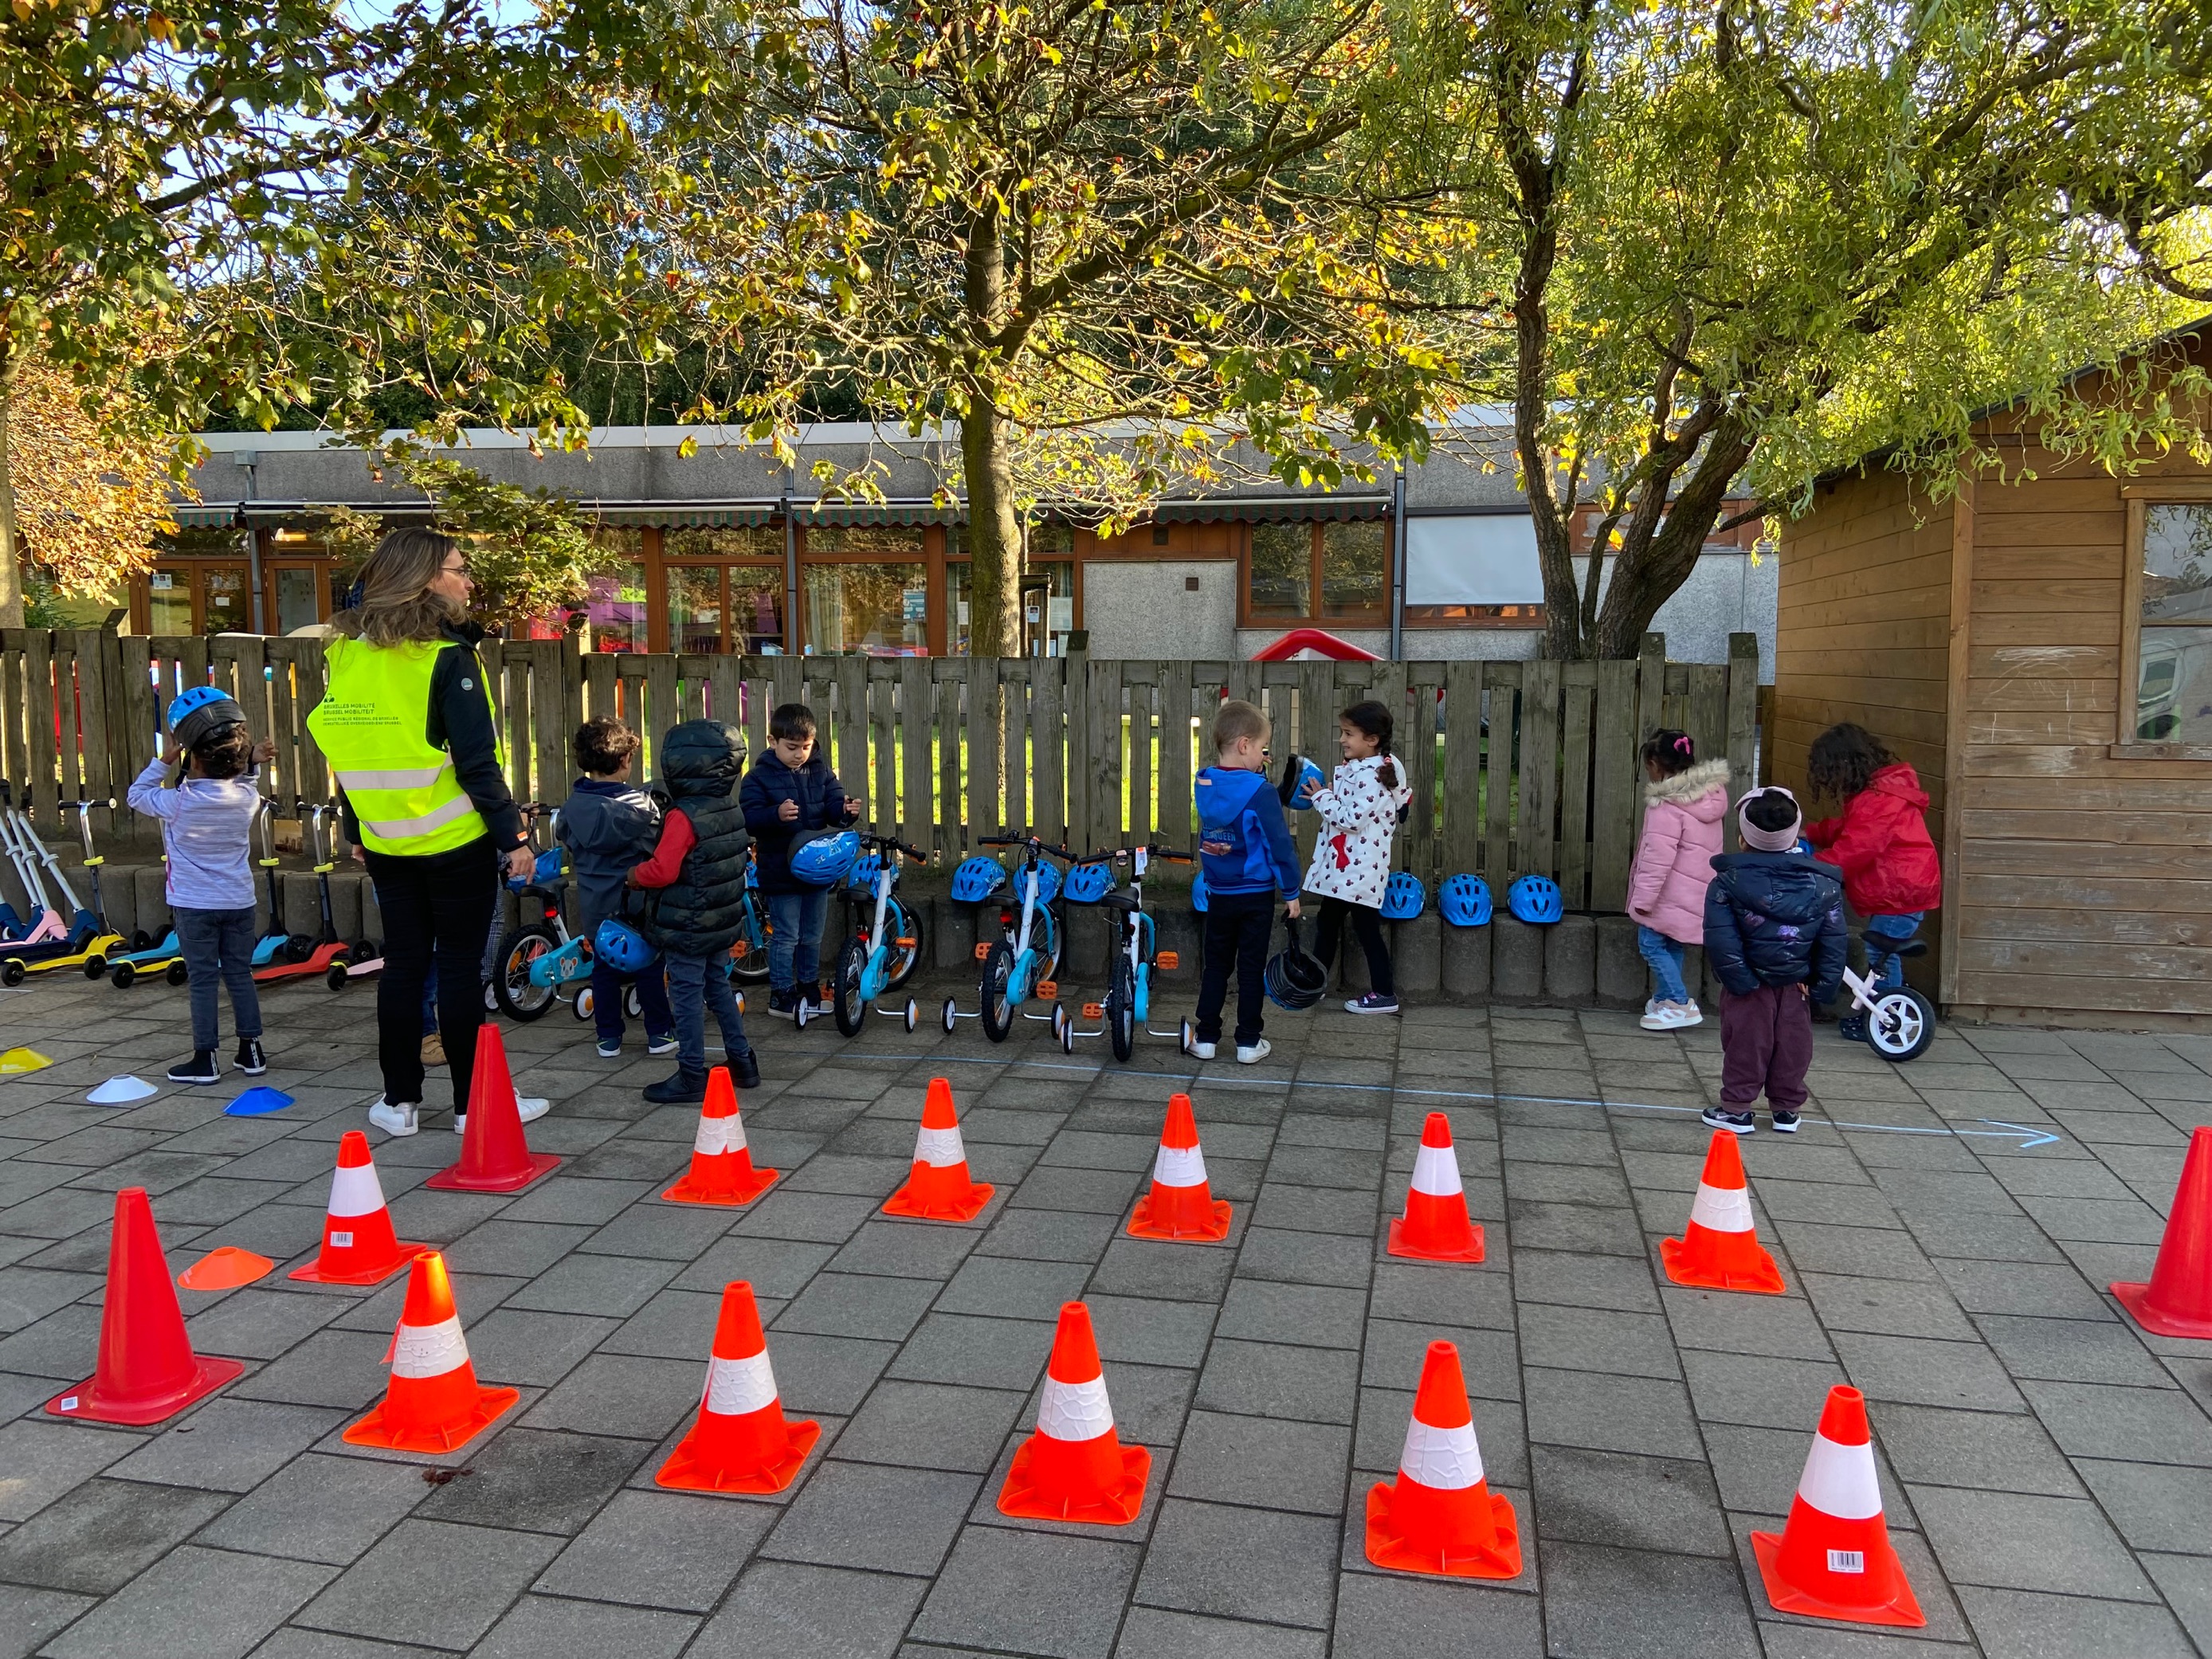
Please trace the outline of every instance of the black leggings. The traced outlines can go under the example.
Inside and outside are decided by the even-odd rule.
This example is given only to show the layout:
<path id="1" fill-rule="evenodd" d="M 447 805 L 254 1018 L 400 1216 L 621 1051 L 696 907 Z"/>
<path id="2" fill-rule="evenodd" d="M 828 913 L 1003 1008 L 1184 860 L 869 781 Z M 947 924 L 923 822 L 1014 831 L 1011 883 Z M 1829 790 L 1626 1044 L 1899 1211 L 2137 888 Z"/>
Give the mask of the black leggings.
<path id="1" fill-rule="evenodd" d="M 1325 967 L 1334 963 L 1346 916 L 1365 954 L 1372 989 L 1383 996 L 1395 996 L 1393 966 L 1382 933 L 1379 909 L 1325 896 L 1320 902 L 1315 954 Z"/>
<path id="2" fill-rule="evenodd" d="M 466 1114 L 479 1026 L 483 1018 L 480 966 L 496 905 L 499 860 L 488 835 L 457 848 L 426 856 L 392 855 L 368 848 L 364 858 L 375 889 L 384 934 L 384 967 L 378 989 L 379 1050 L 386 1099 L 393 1103 L 421 1103 L 425 1074 L 422 1061 L 423 989 L 435 951 L 439 1030 L 451 1074 L 456 1114 Z"/>

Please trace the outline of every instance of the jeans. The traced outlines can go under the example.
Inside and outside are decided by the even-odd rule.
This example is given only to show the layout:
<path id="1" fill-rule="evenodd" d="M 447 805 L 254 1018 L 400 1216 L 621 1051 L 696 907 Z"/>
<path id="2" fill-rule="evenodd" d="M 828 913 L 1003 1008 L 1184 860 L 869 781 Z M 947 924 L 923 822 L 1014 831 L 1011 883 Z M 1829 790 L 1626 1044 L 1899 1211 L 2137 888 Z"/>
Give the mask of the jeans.
<path id="1" fill-rule="evenodd" d="M 434 958 L 438 1023 L 445 1048 L 457 1115 L 465 1115 L 483 1008 L 479 970 L 495 909 L 498 860 L 488 836 L 459 848 L 431 855 L 396 855 L 368 849 L 365 860 L 375 886 L 385 930 L 385 966 L 378 989 L 379 1051 L 386 1101 L 395 1103 L 422 1103 L 424 1073 L 421 1058 L 423 991 Z"/>
<path id="2" fill-rule="evenodd" d="M 1686 945 L 1652 928 L 1639 924 L 1638 931 L 1638 949 L 1655 975 L 1655 1000 L 1680 1004 L 1691 1000 L 1683 976 Z"/>
<path id="3" fill-rule="evenodd" d="M 1208 1043 L 1219 1042 L 1229 977 L 1233 969 L 1238 981 L 1237 1023 L 1233 1035 L 1239 1048 L 1256 1044 L 1263 1030 L 1264 971 L 1272 938 L 1277 896 L 1272 892 L 1211 894 L 1205 920 L 1202 984 L 1195 1016 L 1195 1040 Z"/>
<path id="4" fill-rule="evenodd" d="M 769 946 L 771 989 L 788 993 L 799 985 L 814 985 L 820 978 L 820 940 L 827 917 L 830 894 L 827 889 L 809 888 L 798 891 L 763 895 L 773 929 Z"/>
<path id="5" fill-rule="evenodd" d="M 1343 927 L 1347 920 L 1365 955 L 1372 991 L 1386 997 L 1395 997 L 1393 966 L 1382 933 L 1379 910 L 1333 896 L 1322 896 L 1319 905 L 1315 956 L 1326 968 L 1334 963 Z"/>
<path id="6" fill-rule="evenodd" d="M 1724 991 L 1722 1000 L 1722 1038 L 1723 1052 L 1723 1104 L 1733 1111 L 1750 1109 L 1764 1090 L 1771 1110 L 1801 1110 L 1808 1097 L 1806 1079 L 1812 1054 L 1810 1003 L 1802 981 L 1778 986 L 1763 985 L 1747 995 Z"/>
<path id="7" fill-rule="evenodd" d="M 590 980 L 596 1035 L 601 1042 L 620 1042 L 627 1029 L 622 1004 L 624 984 L 634 982 L 637 987 L 644 1026 L 649 1038 L 664 1037 L 675 1029 L 662 963 L 656 961 L 633 977 L 623 974 L 606 962 L 595 958 Z"/>
<path id="8" fill-rule="evenodd" d="M 1867 919 L 1863 936 L 1868 959 L 1868 972 L 1880 990 L 1899 988 L 1904 983 L 1903 959 L 1893 948 L 1912 938 L 1926 915 L 1923 911 L 1873 916 Z"/>
<path id="9" fill-rule="evenodd" d="M 669 953 L 665 957 L 670 1005 L 678 1045 L 678 1064 L 685 1074 L 703 1074 L 707 1068 L 704 1028 L 706 1010 L 711 1006 L 721 1035 L 725 1055 L 732 1060 L 750 1051 L 729 976 L 726 955 L 706 958 Z"/>
<path id="10" fill-rule="evenodd" d="M 236 1034 L 241 1040 L 260 1037 L 263 1029 L 251 964 L 258 932 L 256 907 L 250 905 L 238 909 L 216 910 L 179 908 L 172 910 L 172 921 L 189 975 L 190 1005 L 195 1051 L 213 1053 L 220 1042 L 218 978 L 228 989 Z"/>

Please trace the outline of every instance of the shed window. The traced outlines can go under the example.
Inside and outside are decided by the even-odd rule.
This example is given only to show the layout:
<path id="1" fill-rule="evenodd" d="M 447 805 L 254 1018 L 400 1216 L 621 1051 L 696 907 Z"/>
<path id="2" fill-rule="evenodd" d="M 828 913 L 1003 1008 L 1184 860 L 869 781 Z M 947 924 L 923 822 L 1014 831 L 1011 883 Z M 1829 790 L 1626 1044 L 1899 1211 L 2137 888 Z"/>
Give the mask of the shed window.
<path id="1" fill-rule="evenodd" d="M 2212 503 L 2151 504 L 2145 508 L 2142 550 L 2140 636 L 2133 732 L 2135 742 L 2212 745 Z"/>

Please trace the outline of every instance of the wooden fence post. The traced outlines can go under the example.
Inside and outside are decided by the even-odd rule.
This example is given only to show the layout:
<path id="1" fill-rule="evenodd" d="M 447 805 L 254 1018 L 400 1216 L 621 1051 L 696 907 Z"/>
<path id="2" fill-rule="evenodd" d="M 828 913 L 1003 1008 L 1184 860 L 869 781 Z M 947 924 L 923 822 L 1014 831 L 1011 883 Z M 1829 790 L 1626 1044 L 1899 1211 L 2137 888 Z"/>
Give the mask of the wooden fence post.
<path id="1" fill-rule="evenodd" d="M 1729 769 L 1729 795 L 1732 802 L 1754 786 L 1759 676 L 1759 642 L 1755 633 L 1738 632 L 1730 634 L 1726 696 L 1726 751 Z M 1737 851 L 1739 833 L 1734 811 L 1723 815 L 1725 850 Z"/>

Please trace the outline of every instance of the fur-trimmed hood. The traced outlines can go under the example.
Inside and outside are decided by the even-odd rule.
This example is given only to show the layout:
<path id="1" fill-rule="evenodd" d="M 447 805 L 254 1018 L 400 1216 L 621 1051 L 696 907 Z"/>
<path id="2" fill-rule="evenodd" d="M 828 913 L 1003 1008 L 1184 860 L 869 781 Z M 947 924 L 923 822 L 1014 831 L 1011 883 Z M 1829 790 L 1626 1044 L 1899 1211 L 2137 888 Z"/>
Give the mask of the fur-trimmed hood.
<path id="1" fill-rule="evenodd" d="M 1726 811 L 1729 769 L 1725 759 L 1711 759 L 1697 763 L 1684 772 L 1645 783 L 1644 798 L 1647 805 L 1665 802 L 1679 805 L 1703 821 L 1717 821 Z M 1704 799 L 1716 790 L 1720 792 L 1717 799 L 1710 803 Z"/>

